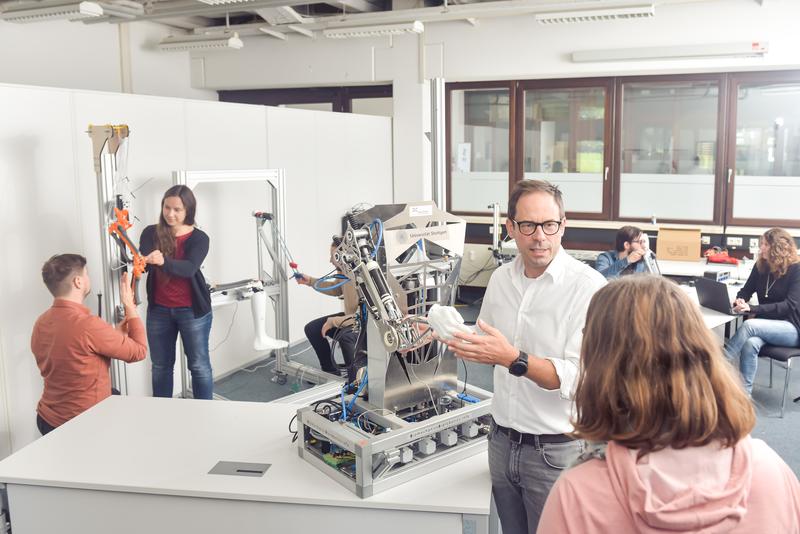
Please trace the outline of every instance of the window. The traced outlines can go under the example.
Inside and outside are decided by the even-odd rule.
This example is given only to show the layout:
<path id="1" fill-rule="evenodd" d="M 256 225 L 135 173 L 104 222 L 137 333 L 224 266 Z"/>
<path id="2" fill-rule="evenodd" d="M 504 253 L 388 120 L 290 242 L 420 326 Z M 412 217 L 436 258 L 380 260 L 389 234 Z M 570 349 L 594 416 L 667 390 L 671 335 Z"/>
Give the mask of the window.
<path id="1" fill-rule="evenodd" d="M 382 85 L 380 86 L 331 87 L 317 87 L 278 89 L 235 90 L 218 91 L 220 101 L 297 108 L 324 111 L 349 112 L 358 113 L 361 109 L 365 114 L 386 115 L 391 116 L 392 104 L 392 85 Z"/>
<path id="2" fill-rule="evenodd" d="M 451 210 L 463 213 L 486 212 L 488 204 L 500 201 L 502 210 L 506 209 L 509 190 L 510 160 L 511 94 L 510 87 L 460 88 L 451 86 L 448 91 L 449 122 L 447 147 L 449 163 L 448 170 L 449 183 L 448 192 L 448 204 Z"/>
<path id="3" fill-rule="evenodd" d="M 733 76 L 731 82 L 731 114 L 735 121 L 729 140 L 729 161 L 728 210 L 733 224 L 768 226 L 772 225 L 797 226 L 800 218 L 800 76 L 777 73 Z"/>
<path id="4" fill-rule="evenodd" d="M 664 81 L 620 81 L 621 105 L 620 139 L 618 154 L 619 162 L 618 215 L 620 219 L 647 220 L 652 219 L 678 221 L 713 222 L 717 218 L 716 188 L 719 109 L 720 105 L 720 79 L 678 79 L 671 77 Z"/>
<path id="5" fill-rule="evenodd" d="M 371 97 L 369 98 L 352 98 L 351 103 L 351 112 L 354 113 L 366 115 L 373 115 L 391 117 L 393 116 L 393 99 L 390 97 Z"/>
<path id="6" fill-rule="evenodd" d="M 558 87 L 566 82 L 527 82 L 522 85 L 521 109 L 524 116 L 524 128 L 522 133 L 521 164 L 523 179 L 543 179 L 558 184 L 568 200 L 567 209 L 573 217 L 590 218 L 607 218 L 610 214 L 610 184 L 608 180 L 610 164 L 610 144 L 606 140 L 610 133 L 610 106 L 611 84 L 602 80 L 592 80 L 585 86 L 579 81 L 565 81 L 572 87 Z"/>

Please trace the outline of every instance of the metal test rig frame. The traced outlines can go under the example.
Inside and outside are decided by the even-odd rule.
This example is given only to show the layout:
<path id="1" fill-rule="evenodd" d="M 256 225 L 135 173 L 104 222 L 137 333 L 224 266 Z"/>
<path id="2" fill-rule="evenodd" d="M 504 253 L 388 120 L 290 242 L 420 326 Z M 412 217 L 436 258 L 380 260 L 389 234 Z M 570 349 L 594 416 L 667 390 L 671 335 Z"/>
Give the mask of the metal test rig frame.
<path id="1" fill-rule="evenodd" d="M 92 143 L 93 167 L 96 175 L 101 243 L 103 285 L 99 313 L 104 316 L 108 322 L 116 326 L 124 319 L 124 312 L 119 293 L 120 274 L 127 268 L 131 271 L 132 284 L 135 288 L 143 267 L 143 261 L 125 232 L 131 225 L 128 214 L 132 196 L 128 190 L 127 163 L 127 149 L 130 131 L 128 125 L 88 125 L 87 132 Z M 123 394 L 127 393 L 127 383 L 126 364 L 119 360 L 111 359 L 111 384 Z M 130 259 L 126 251 L 128 246 L 134 257 Z M 119 235 L 124 236 L 125 242 L 119 242 Z M 134 258 L 140 264 L 134 269 Z M 117 225 L 117 233 L 110 230 Z"/>
<path id="2" fill-rule="evenodd" d="M 438 209 L 432 201 L 378 206 L 348 219 L 346 230 L 333 258 L 357 289 L 360 297 L 360 335 L 367 335 L 367 367 L 352 384 L 346 385 L 340 394 L 317 400 L 297 412 L 298 454 L 363 499 L 485 450 L 492 394 L 457 380 L 457 359 L 432 337 L 424 318 L 432 304 L 452 305 L 463 252 L 465 221 Z"/>

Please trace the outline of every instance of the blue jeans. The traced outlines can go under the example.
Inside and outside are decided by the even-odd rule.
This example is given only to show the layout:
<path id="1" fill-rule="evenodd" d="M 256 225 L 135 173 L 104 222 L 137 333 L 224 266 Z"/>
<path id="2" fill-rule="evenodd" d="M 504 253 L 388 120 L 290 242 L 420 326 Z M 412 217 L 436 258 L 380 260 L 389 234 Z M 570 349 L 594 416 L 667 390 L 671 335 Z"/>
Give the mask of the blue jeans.
<path id="1" fill-rule="evenodd" d="M 745 321 L 725 346 L 730 358 L 734 361 L 738 358 L 740 371 L 743 378 L 744 386 L 748 394 L 752 393 L 753 382 L 756 374 L 758 361 L 758 354 L 763 345 L 768 344 L 786 347 L 797 347 L 800 343 L 800 336 L 795 326 L 787 321 L 755 318 Z"/>
<path id="2" fill-rule="evenodd" d="M 536 532 L 543 507 L 553 485 L 563 470 L 571 466 L 585 450 L 585 441 L 577 440 L 564 443 L 545 443 L 537 446 L 513 443 L 507 435 L 497 430 L 493 423 L 489 438 L 489 461 L 493 495 L 501 524 L 503 534 L 530 534 Z"/>
<path id="3" fill-rule="evenodd" d="M 152 368 L 153 396 L 158 397 L 172 397 L 174 367 L 176 356 L 176 343 L 178 332 L 180 334 L 191 375 L 193 398 L 198 399 L 211 399 L 213 394 L 213 381 L 209 350 L 209 337 L 212 320 L 212 312 L 196 319 L 191 307 L 169 308 L 153 304 L 148 309 L 146 325 Z"/>

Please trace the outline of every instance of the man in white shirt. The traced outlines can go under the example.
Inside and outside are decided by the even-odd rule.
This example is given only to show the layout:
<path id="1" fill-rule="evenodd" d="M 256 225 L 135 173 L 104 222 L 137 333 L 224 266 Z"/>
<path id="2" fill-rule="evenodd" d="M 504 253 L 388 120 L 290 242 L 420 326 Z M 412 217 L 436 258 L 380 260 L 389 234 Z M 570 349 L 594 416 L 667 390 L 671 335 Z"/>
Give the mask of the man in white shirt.
<path id="1" fill-rule="evenodd" d="M 559 188 L 545 181 L 523 180 L 516 185 L 510 196 L 507 229 L 516 242 L 520 254 L 514 261 L 499 268 L 490 279 L 483 302 L 478 324 L 484 335 L 457 333 L 448 344 L 457 357 L 494 366 L 493 428 L 490 435 L 489 458 L 493 492 L 504 534 L 529 534 L 535 532 L 548 493 L 562 470 L 570 465 L 584 451 L 584 443 L 570 438 L 573 393 L 580 367 L 580 352 L 586 313 L 591 297 L 606 281 L 601 274 L 568 255 L 560 245 L 566 222 L 563 200 Z"/>

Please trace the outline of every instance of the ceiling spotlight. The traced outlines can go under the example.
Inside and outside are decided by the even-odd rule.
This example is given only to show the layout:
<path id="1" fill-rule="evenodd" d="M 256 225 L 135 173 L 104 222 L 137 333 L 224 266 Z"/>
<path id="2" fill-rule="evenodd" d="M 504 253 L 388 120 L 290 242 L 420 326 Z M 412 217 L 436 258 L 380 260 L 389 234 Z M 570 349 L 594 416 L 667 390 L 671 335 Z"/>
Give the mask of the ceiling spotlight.
<path id="1" fill-rule="evenodd" d="M 98 3 L 87 1 L 69 3 L 47 2 L 31 2 L 8 8 L 0 12 L 0 19 L 15 23 L 28 23 L 60 19 L 76 20 L 104 16 L 104 10 Z"/>
<path id="2" fill-rule="evenodd" d="M 323 35 L 328 38 L 340 39 L 347 38 L 373 37 L 400 35 L 413 33 L 420 34 L 424 32 L 424 24 L 418 20 L 411 23 L 364 26 L 333 28 L 323 30 Z"/>
<path id="3" fill-rule="evenodd" d="M 198 35 L 170 36 L 162 40 L 159 45 L 159 49 L 167 51 L 217 50 L 234 49 L 242 49 L 243 43 L 236 32 L 231 34 L 226 32 L 218 35 Z"/>

